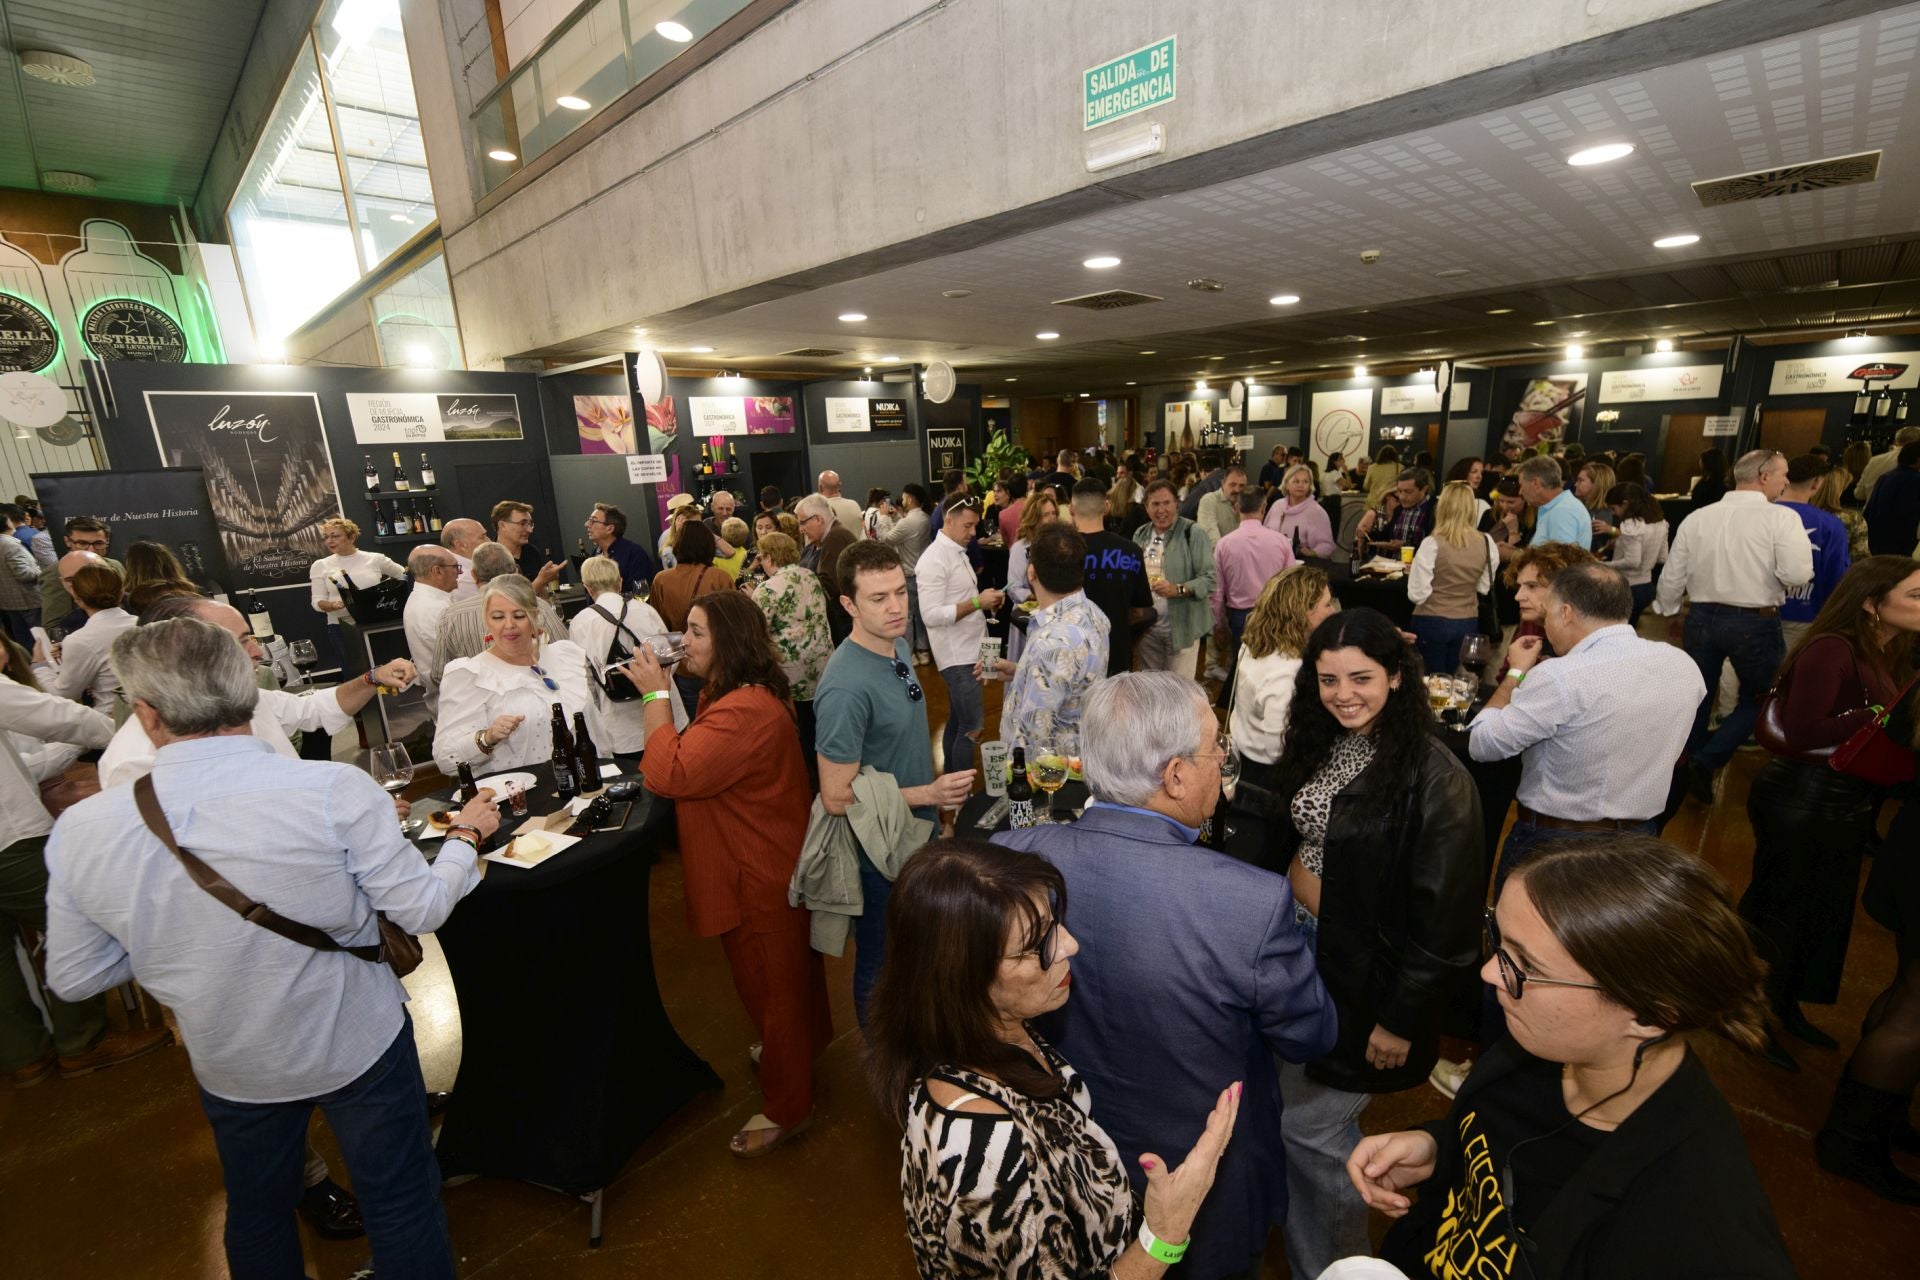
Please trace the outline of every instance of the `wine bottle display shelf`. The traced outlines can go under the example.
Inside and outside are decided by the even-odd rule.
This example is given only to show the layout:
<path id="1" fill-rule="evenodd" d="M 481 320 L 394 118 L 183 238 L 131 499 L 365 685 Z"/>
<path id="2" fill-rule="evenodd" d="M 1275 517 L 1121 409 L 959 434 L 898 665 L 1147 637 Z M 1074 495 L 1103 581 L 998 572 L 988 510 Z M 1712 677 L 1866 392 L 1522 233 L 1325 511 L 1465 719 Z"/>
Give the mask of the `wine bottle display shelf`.
<path id="1" fill-rule="evenodd" d="M 437 487 L 431 488 L 422 487 L 406 491 L 380 490 L 363 490 L 364 495 L 370 499 L 404 499 L 423 496 L 431 496 L 437 494 Z"/>

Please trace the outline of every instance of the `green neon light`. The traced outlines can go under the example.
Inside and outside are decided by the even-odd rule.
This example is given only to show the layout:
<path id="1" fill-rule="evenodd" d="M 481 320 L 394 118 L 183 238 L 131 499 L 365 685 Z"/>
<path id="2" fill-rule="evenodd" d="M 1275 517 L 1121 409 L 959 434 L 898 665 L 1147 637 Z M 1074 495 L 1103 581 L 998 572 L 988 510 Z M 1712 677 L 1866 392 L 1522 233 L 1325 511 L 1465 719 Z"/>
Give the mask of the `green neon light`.
<path id="1" fill-rule="evenodd" d="M 46 319 L 56 335 L 56 349 L 52 359 L 46 364 L 28 372 L 40 373 L 61 364 L 64 356 L 64 334 L 50 306 L 41 304 L 23 295 L 7 290 L 0 290 L 0 296 L 8 297 L 32 307 Z"/>
<path id="2" fill-rule="evenodd" d="M 224 345 L 220 339 L 215 309 L 204 283 L 196 281 L 194 286 L 199 298 L 198 316 L 201 340 L 214 357 L 211 363 L 227 363 Z"/>
<path id="3" fill-rule="evenodd" d="M 78 318 L 78 329 L 82 343 L 97 359 L 106 359 L 98 351 L 94 351 L 85 341 L 84 336 L 87 321 L 94 312 L 104 305 L 119 302 L 132 302 L 151 307 L 165 316 L 179 328 L 184 338 L 188 339 L 188 357 L 192 355 L 189 325 L 167 308 L 150 299 L 128 295 L 114 295 L 94 300 Z"/>

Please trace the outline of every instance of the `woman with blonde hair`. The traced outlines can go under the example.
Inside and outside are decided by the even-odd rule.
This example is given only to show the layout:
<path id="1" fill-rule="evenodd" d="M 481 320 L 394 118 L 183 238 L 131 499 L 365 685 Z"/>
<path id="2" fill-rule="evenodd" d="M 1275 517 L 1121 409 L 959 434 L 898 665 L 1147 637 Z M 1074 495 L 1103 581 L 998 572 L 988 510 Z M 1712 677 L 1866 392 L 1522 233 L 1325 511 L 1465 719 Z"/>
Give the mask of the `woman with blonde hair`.
<path id="1" fill-rule="evenodd" d="M 1397 450 L 1391 445 L 1383 445 L 1374 459 L 1366 474 L 1367 503 L 1371 507 L 1378 507 L 1385 494 L 1393 490 L 1398 478 L 1401 467 Z"/>
<path id="2" fill-rule="evenodd" d="M 745 522 L 737 517 L 730 517 L 721 523 L 720 542 L 733 549 L 728 554 L 716 554 L 714 564 L 736 582 L 745 570 L 748 558 L 747 546 L 749 531 Z"/>
<path id="3" fill-rule="evenodd" d="M 1319 623 L 1341 609 L 1322 570 L 1310 565 L 1296 565 L 1275 576 L 1265 587 L 1247 619 L 1234 676 L 1234 688 L 1229 715 L 1229 732 L 1243 760 L 1241 780 L 1266 787 L 1280 752 L 1288 711 L 1308 636 Z"/>
<path id="4" fill-rule="evenodd" d="M 1450 481 L 1442 487 L 1436 510 L 1434 531 L 1420 542 L 1408 578 L 1408 596 L 1414 607 L 1412 625 L 1423 665 L 1428 673 L 1451 672 L 1457 664 L 1460 643 L 1479 628 L 1479 595 L 1493 591 L 1499 556 L 1492 537 L 1476 530 L 1478 505 L 1472 489 L 1465 481 Z"/>
<path id="5" fill-rule="evenodd" d="M 1016 539 L 1010 549 L 1007 594 L 1012 604 L 1019 605 L 1031 598 L 1032 588 L 1028 581 L 1027 571 L 1032 540 L 1042 524 L 1060 519 L 1059 504 L 1052 490 L 1040 486 L 1030 493 L 1017 528 Z M 1025 632 L 1021 627 L 1013 626 L 1010 630 L 1008 659 L 1017 662 L 1024 648 Z"/>
<path id="6" fill-rule="evenodd" d="M 373 587 L 381 578 L 403 579 L 407 576 L 405 567 L 381 553 L 357 550 L 356 543 L 361 531 L 357 523 L 343 516 L 322 521 L 320 528 L 322 539 L 330 554 L 311 563 L 309 570 L 311 608 L 326 614 L 328 642 L 337 661 L 343 665 L 346 660 L 346 648 L 339 629 L 341 616 L 347 608 L 343 587 Z M 136 600 L 132 610 L 137 614 L 145 606 Z M 131 548 L 129 557 L 130 575 L 133 561 Z M 132 598 L 133 585 L 130 581 L 129 593 Z"/>
<path id="7" fill-rule="evenodd" d="M 1857 563 L 1871 556 L 1866 519 L 1860 510 L 1845 504 L 1845 499 L 1851 490 L 1857 475 L 1841 464 L 1828 471 L 1810 499 L 1810 505 L 1834 515 L 1840 520 L 1848 535 L 1851 562 Z"/>

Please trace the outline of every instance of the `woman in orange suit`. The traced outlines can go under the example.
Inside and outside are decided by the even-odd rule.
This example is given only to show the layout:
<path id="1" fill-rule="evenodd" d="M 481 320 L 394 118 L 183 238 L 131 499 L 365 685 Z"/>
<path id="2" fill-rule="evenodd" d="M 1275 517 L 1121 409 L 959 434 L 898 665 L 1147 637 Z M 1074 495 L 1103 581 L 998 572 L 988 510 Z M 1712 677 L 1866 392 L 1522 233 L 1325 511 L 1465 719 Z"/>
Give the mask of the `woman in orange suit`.
<path id="1" fill-rule="evenodd" d="M 705 681 L 696 714 L 683 731 L 673 728 L 668 675 L 645 644 L 623 670 L 644 694 L 645 751 L 641 774 L 650 790 L 675 802 L 689 922 L 696 936 L 720 936 L 738 993 L 762 1039 L 751 1051 L 759 1064 L 764 1107 L 729 1142 L 735 1156 L 762 1156 L 801 1131 L 812 1115 L 813 1060 L 830 1042 L 832 1031 L 822 960 L 810 945 L 808 912 L 788 905 L 787 890 L 809 823 L 811 796 L 786 680 L 764 617 L 752 601 L 736 591 L 717 591 L 695 600 L 689 609 L 682 673 Z"/>

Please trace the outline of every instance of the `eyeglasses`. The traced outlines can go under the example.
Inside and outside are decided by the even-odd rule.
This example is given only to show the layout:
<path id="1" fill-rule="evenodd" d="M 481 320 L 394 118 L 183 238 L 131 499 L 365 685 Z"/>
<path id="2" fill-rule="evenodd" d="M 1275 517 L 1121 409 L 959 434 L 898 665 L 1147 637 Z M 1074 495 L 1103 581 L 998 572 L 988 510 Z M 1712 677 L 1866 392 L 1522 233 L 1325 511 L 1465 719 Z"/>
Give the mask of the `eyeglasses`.
<path id="1" fill-rule="evenodd" d="M 1057 957 L 1057 941 L 1062 922 L 1057 915 L 1051 917 L 1039 937 L 1034 947 L 1016 953 L 1006 959 L 1018 960 L 1028 955 L 1035 955 L 1042 969 L 1047 970 L 1051 968 Z"/>
<path id="2" fill-rule="evenodd" d="M 1494 911 L 1488 908 L 1483 915 L 1483 950 L 1497 960 L 1503 986 L 1510 998 L 1520 1001 L 1528 981 L 1540 986 L 1568 987 L 1604 991 L 1604 987 L 1594 983 L 1550 979 L 1526 974 L 1503 947 Z"/>
<path id="3" fill-rule="evenodd" d="M 71 549 L 98 552 L 105 551 L 109 544 L 106 538 L 92 539 L 82 539 L 69 536 L 67 542 Z"/>
<path id="4" fill-rule="evenodd" d="M 531 664 L 531 670 L 540 677 L 548 691 L 559 692 L 559 685 L 537 664 Z"/>
<path id="5" fill-rule="evenodd" d="M 892 666 L 895 676 L 905 683 L 908 696 L 912 702 L 921 702 L 924 698 L 924 691 L 912 674 L 907 665 L 896 657 L 892 662 Z"/>
<path id="6" fill-rule="evenodd" d="M 534 527 L 534 520 L 530 517 L 525 518 L 509 520 L 501 522 L 504 524 L 525 527 L 530 529 Z"/>

